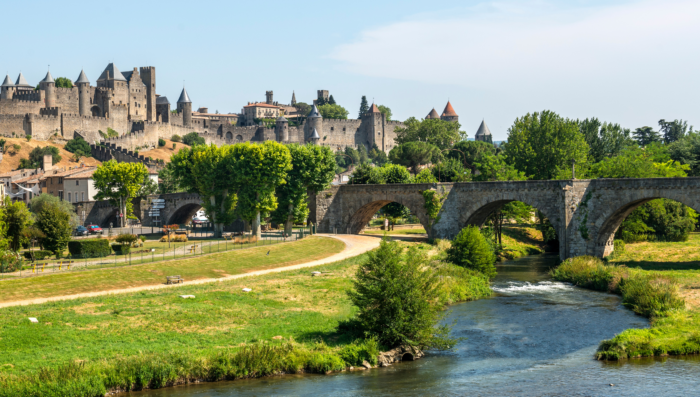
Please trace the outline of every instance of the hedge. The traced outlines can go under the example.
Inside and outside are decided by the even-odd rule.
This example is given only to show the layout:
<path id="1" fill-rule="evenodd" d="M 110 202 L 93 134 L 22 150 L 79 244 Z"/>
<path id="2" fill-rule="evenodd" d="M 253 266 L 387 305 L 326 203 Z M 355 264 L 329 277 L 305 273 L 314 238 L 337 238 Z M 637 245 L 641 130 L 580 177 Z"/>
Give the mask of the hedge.
<path id="1" fill-rule="evenodd" d="M 113 244 L 111 247 L 113 251 L 114 251 L 116 255 L 125 255 L 129 254 L 130 250 L 130 244 Z"/>
<path id="2" fill-rule="evenodd" d="M 83 258 L 104 257 L 110 255 L 111 251 L 108 239 L 86 239 L 84 240 L 73 240 L 68 243 L 68 249 L 73 258 Z"/>
<path id="3" fill-rule="evenodd" d="M 45 250 L 36 250 L 34 251 L 27 251 L 23 252 L 24 257 L 29 260 L 32 260 L 32 253 L 34 256 L 34 260 L 42 260 L 46 258 L 51 256 L 53 254 L 51 251 Z"/>

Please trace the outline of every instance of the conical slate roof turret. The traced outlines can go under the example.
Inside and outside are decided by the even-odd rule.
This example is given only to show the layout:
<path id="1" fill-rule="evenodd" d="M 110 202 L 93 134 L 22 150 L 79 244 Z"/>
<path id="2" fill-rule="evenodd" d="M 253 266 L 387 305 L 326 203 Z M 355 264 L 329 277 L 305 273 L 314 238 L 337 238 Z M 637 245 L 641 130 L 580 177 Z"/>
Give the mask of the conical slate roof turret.
<path id="1" fill-rule="evenodd" d="M 33 88 L 27 81 L 21 72 L 20 73 L 15 83 L 15 84 L 17 87 L 26 88 Z"/>
<path id="2" fill-rule="evenodd" d="M 191 101 L 184 87 L 183 88 L 183 89 L 177 103 L 191 103 Z"/>
<path id="3" fill-rule="evenodd" d="M 87 83 L 88 84 L 90 83 L 85 73 L 84 74 L 84 70 L 81 70 L 81 72 L 78 78 L 75 82 L 75 84 Z"/>
<path id="4" fill-rule="evenodd" d="M 439 114 L 436 111 L 434 107 L 431 112 L 426 116 L 426 119 L 437 119 L 439 118 Z"/>
<path id="5" fill-rule="evenodd" d="M 320 137 L 315 127 L 313 131 L 313 132 L 310 138 L 313 140 L 321 139 L 320 138 Z"/>
<path id="6" fill-rule="evenodd" d="M 322 118 L 319 111 L 318 110 L 317 106 L 314 104 L 311 111 L 307 117 L 310 118 Z"/>
<path id="7" fill-rule="evenodd" d="M 41 82 L 46 83 L 55 83 L 54 79 L 53 78 L 50 73 L 50 71 L 48 71 L 46 76 L 45 77 Z"/>
<path id="8" fill-rule="evenodd" d="M 99 77 L 98 80 L 99 81 L 107 80 L 108 77 L 113 80 L 120 81 L 126 81 L 125 77 L 122 74 L 118 69 L 113 63 L 109 63 L 105 69 Z"/>
<path id="9" fill-rule="evenodd" d="M 294 106 L 296 103 L 295 93 L 293 90 L 293 93 L 291 101 L 291 105 Z"/>
<path id="10" fill-rule="evenodd" d="M 288 121 L 284 116 L 280 116 L 276 121 L 281 122 L 279 121 L 284 122 L 288 122 Z"/>
<path id="11" fill-rule="evenodd" d="M 170 105 L 170 103 L 167 98 L 166 96 L 160 96 L 156 98 L 156 103 L 157 105 L 161 105 L 165 104 Z"/>
<path id="12" fill-rule="evenodd" d="M 485 123 L 486 122 L 482 120 L 482 122 L 476 133 L 476 137 L 487 136 L 488 136 L 492 135 L 488 127 Z"/>
<path id="13" fill-rule="evenodd" d="M 2 87 L 13 87 L 16 85 L 14 84 L 13 84 L 9 77 L 9 75 L 6 75 L 6 77 L 3 82 L 1 86 Z"/>
<path id="14" fill-rule="evenodd" d="M 442 116 L 458 116 L 452 106 L 449 100 L 442 114 Z"/>

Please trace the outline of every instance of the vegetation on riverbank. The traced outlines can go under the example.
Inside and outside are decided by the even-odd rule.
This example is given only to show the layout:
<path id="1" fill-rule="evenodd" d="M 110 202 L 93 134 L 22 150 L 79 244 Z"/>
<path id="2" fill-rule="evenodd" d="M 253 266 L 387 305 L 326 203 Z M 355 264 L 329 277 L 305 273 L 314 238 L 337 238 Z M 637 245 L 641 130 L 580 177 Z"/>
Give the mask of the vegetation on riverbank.
<path id="1" fill-rule="evenodd" d="M 577 257 L 566 260 L 557 268 L 553 270 L 552 275 L 555 280 L 570 282 L 581 287 L 618 294 L 622 296 L 623 304 L 637 313 L 650 318 L 652 327 L 645 329 L 629 329 L 608 340 L 601 342 L 596 357 L 602 360 L 616 360 L 629 358 L 672 355 L 695 354 L 700 353 L 700 338 L 697 331 L 700 327 L 700 313 L 696 307 L 686 304 L 682 290 L 694 287 L 700 279 L 700 272 L 687 270 L 681 271 L 670 270 L 660 271 L 644 270 L 640 268 L 631 268 L 623 265 L 607 264 L 598 258 L 588 257 Z"/>
<path id="2" fill-rule="evenodd" d="M 315 372 L 323 373 L 360 365 L 364 360 L 376 364 L 377 354 L 382 347 L 372 339 L 356 339 L 356 331 L 338 325 L 354 317 L 357 310 L 347 295 L 358 267 L 368 259 L 366 254 L 339 262 L 314 268 L 323 275 L 312 277 L 308 269 L 178 288 L 157 290 L 1 309 L 0 330 L 0 397 L 29 396 L 102 396 L 108 390 L 133 390 L 168 386 L 180 383 L 256 377 L 279 373 Z M 441 261 L 430 261 L 425 271 L 437 273 L 440 304 L 489 296 L 488 281 L 481 275 Z M 441 257 L 443 248 L 422 243 L 414 245 L 430 257 Z M 39 324 L 29 323 L 28 317 L 38 317 Z M 183 299 L 178 295 L 194 295 L 195 299 Z"/>

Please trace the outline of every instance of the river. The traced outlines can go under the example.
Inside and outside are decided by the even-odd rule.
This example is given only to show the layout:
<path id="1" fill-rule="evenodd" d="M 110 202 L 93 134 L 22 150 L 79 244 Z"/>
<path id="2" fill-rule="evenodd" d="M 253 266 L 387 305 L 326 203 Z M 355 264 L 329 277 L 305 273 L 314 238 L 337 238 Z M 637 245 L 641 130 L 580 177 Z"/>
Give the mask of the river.
<path id="1" fill-rule="evenodd" d="M 624 362 L 600 362 L 593 358 L 599 341 L 608 339 L 625 329 L 648 327 L 648 321 L 624 308 L 617 296 L 582 289 L 550 280 L 548 269 L 557 264 L 557 258 L 549 255 L 527 257 L 499 264 L 493 288 L 496 293 L 492 298 L 451 306 L 448 321 L 454 322 L 453 335 L 464 338 L 453 351 L 431 353 L 424 359 L 366 371 L 345 372 L 328 375 L 287 375 L 257 379 L 194 385 L 133 393 L 133 397 L 238 396 L 326 396 L 402 395 L 413 396 L 438 395 L 505 396 L 700 396 L 700 357 L 631 360 Z"/>

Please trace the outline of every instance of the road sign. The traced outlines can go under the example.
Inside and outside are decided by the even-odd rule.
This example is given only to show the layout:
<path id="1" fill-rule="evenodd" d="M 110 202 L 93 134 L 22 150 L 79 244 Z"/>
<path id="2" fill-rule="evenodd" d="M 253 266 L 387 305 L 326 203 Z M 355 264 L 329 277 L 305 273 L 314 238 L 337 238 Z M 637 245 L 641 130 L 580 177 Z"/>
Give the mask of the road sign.
<path id="1" fill-rule="evenodd" d="M 165 199 L 154 199 L 153 198 L 152 203 L 164 203 L 165 201 Z"/>

